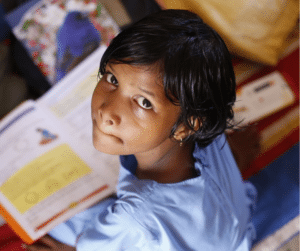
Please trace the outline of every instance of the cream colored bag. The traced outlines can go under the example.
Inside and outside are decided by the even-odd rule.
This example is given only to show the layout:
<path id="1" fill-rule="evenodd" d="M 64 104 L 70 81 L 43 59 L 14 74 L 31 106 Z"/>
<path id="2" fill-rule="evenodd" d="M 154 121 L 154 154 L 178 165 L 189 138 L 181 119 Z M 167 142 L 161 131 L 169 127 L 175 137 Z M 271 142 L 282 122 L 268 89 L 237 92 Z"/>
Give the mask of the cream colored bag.
<path id="1" fill-rule="evenodd" d="M 276 64 L 280 55 L 284 49 L 284 41 L 297 24 L 299 9 L 299 4 L 298 0 L 163 0 L 167 8 L 171 9 L 187 9 L 196 13 L 203 18 L 203 20 L 217 31 L 223 38 L 231 52 L 254 61 L 272 65 Z"/>

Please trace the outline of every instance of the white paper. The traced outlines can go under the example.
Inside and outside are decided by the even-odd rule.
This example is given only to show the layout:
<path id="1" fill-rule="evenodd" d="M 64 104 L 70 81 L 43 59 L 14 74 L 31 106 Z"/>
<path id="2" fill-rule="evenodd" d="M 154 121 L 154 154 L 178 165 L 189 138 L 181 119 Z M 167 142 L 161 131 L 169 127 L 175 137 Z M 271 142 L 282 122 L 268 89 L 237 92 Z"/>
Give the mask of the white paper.
<path id="1" fill-rule="evenodd" d="M 240 88 L 237 92 L 237 100 L 234 106 L 234 110 L 235 114 L 234 120 L 243 124 L 251 123 L 259 120 L 288 106 L 294 102 L 295 98 L 293 93 L 286 81 L 283 77 L 279 72 L 274 72 L 255 81 L 251 82 Z"/>

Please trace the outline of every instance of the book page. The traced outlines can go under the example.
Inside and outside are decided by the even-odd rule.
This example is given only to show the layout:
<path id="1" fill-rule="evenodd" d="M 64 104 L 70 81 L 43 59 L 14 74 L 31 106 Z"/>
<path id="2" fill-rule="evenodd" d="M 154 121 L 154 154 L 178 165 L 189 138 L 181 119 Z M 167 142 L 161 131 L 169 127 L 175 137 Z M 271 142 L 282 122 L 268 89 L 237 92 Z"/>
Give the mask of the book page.
<path id="1" fill-rule="evenodd" d="M 113 164 L 118 166 L 118 162 L 108 161 L 97 156 L 97 166 L 93 165 L 96 160 L 91 160 L 89 150 L 81 142 L 77 142 L 70 134 L 71 128 L 63 123 L 47 110 L 41 108 L 32 101 L 27 101 L 2 120 L 0 124 L 0 157 L 1 161 L 0 168 L 0 203 L 34 239 L 45 234 L 60 222 L 64 221 L 76 213 L 93 204 L 114 192 L 117 181 L 117 176 L 113 176 L 109 165 Z"/>
<path id="2" fill-rule="evenodd" d="M 249 83 L 237 90 L 237 100 L 233 108 L 235 115 L 234 120 L 243 124 L 251 123 L 259 120 L 288 106 L 294 103 L 295 99 L 293 92 L 284 78 L 279 72 L 276 71 L 272 73 L 265 76 L 254 81 Z"/>
<path id="3" fill-rule="evenodd" d="M 0 190 L 3 194 L 15 207 L 22 215 L 31 208 L 51 195 L 70 184 L 81 177 L 92 172 L 92 169 L 66 144 L 61 144 L 30 162 L 15 173 L 0 186 Z M 56 137 L 56 135 L 52 138 L 43 138 L 39 144 L 45 144 Z"/>

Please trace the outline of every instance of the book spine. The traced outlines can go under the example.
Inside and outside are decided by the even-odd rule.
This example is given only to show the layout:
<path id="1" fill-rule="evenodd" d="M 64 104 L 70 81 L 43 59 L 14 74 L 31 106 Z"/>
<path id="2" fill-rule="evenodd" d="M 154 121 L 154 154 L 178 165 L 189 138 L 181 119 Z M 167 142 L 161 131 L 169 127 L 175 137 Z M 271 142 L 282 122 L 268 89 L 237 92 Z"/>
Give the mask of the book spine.
<path id="1" fill-rule="evenodd" d="M 16 234 L 27 244 L 32 244 L 34 241 L 29 235 L 20 225 L 5 208 L 0 204 L 0 215 L 5 219 L 7 223 Z"/>

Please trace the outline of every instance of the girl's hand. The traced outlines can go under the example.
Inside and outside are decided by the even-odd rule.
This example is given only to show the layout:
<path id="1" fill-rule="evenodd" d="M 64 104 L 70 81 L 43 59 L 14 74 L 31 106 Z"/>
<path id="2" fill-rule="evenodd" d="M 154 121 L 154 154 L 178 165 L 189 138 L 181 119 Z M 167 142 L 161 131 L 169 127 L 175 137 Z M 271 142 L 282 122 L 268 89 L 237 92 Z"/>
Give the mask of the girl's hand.
<path id="1" fill-rule="evenodd" d="M 76 248 L 74 247 L 69 246 L 58 241 L 54 239 L 48 235 L 46 235 L 33 244 L 31 245 L 26 245 L 25 248 L 26 246 L 25 250 L 32 251 L 76 251 Z"/>

